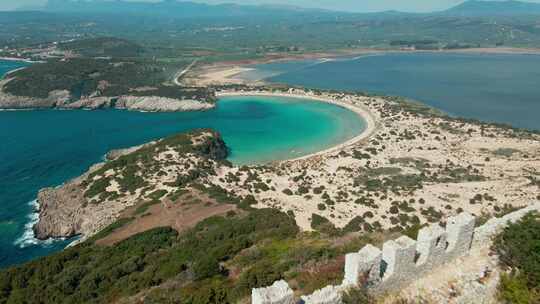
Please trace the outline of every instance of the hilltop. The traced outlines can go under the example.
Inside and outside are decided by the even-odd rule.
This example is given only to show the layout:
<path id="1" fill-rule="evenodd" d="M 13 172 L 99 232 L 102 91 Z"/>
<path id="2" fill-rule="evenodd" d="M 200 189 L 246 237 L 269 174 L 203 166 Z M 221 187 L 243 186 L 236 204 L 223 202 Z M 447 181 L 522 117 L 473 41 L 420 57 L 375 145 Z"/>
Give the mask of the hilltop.
<path id="1" fill-rule="evenodd" d="M 525 2 L 512 0 L 502 1 L 493 1 L 469 0 L 443 12 L 444 14 L 460 16 L 507 16 L 530 15 L 536 15 L 540 14 L 540 4 L 538 3 Z"/>
<path id="2" fill-rule="evenodd" d="M 193 19 L 195 18 L 258 16 L 264 17 L 271 16 L 279 16 L 283 17 L 300 14 L 314 14 L 331 13 L 328 11 L 313 9 L 308 9 L 292 6 L 262 5 L 258 6 L 252 5 L 224 4 L 214 5 L 185 1 L 166 0 L 157 2 L 130 2 L 121 0 L 109 1 L 98 0 L 86 1 L 49 0 L 43 10 L 53 12 L 88 14 L 117 14 L 147 16 L 156 16 Z"/>

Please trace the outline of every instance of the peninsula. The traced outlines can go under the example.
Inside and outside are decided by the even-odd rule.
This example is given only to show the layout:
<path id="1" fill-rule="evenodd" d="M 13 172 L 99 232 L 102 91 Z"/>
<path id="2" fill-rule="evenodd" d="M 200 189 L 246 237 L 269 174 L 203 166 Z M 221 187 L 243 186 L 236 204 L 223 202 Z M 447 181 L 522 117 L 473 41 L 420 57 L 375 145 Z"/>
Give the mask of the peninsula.
<path id="1" fill-rule="evenodd" d="M 215 107 L 215 94 L 204 87 L 184 87 L 180 88 L 173 83 L 168 83 L 174 68 L 159 63 L 142 60 L 134 60 L 103 58 L 82 58 L 76 57 L 38 63 L 10 72 L 5 79 L 0 80 L 0 109 L 32 109 L 47 108 L 70 109 L 94 109 L 111 108 L 155 112 L 165 112 L 200 110 L 206 110 Z"/>

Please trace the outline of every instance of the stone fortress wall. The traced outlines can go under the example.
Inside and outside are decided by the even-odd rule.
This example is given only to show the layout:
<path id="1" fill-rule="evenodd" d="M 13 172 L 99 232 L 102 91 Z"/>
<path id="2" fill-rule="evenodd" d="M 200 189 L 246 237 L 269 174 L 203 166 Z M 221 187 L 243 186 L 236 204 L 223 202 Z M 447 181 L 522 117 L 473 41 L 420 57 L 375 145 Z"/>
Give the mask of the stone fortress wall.
<path id="1" fill-rule="evenodd" d="M 489 247 L 494 236 L 498 234 L 510 223 L 516 222 L 528 213 L 534 211 L 540 211 L 540 201 L 527 207 L 506 215 L 500 218 L 493 218 L 483 225 L 475 229 L 475 218 L 466 212 L 448 219 L 445 229 L 436 224 L 424 228 L 420 230 L 416 241 L 404 236 L 384 243 L 381 250 L 371 245 L 367 245 L 359 251 L 347 254 L 345 261 L 345 274 L 341 286 L 328 286 L 307 296 L 301 296 L 301 303 L 310 304 L 342 304 L 342 293 L 352 288 L 365 287 L 373 294 L 381 294 L 398 290 L 438 268 L 468 254 L 472 248 Z M 285 281 L 281 280 L 266 288 L 257 288 L 252 290 L 252 304 L 295 304 L 294 293 Z"/>

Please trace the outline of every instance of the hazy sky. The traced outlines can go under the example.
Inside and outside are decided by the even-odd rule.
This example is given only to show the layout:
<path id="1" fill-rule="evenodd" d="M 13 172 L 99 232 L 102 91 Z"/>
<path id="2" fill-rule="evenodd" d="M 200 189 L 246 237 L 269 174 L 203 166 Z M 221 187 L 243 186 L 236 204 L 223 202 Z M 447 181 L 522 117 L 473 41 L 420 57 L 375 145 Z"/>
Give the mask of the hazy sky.
<path id="1" fill-rule="evenodd" d="M 389 10 L 412 11 L 421 12 L 441 10 L 448 8 L 464 1 L 465 0 L 194 0 L 198 2 L 217 3 L 231 2 L 243 4 L 283 4 L 307 7 L 315 7 L 329 9 L 362 12 Z M 47 0 L 0 0 L 0 10 L 8 10 L 22 7 L 42 5 Z M 540 0 L 528 0 L 531 2 L 540 2 Z M 138 0 L 141 1 L 159 1 L 157 0 Z"/>

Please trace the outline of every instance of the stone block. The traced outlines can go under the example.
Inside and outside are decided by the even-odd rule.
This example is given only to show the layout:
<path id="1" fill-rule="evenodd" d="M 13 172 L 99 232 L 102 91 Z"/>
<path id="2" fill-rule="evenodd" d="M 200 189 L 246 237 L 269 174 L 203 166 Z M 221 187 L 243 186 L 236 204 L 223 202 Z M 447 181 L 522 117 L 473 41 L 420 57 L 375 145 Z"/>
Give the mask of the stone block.
<path id="1" fill-rule="evenodd" d="M 252 289 L 252 304 L 294 304 L 294 294 L 293 290 L 289 287 L 288 283 L 282 280 L 276 282 L 269 287 L 261 288 L 256 288 Z"/>
<path id="2" fill-rule="evenodd" d="M 403 236 L 395 240 L 388 241 L 383 245 L 382 256 L 384 272 L 383 281 L 393 277 L 396 279 L 403 278 L 407 278 L 414 275 L 415 272 L 416 242 L 407 236 Z"/>
<path id="3" fill-rule="evenodd" d="M 363 284 L 368 285 L 376 284 L 380 279 L 380 272 L 382 256 L 381 250 L 369 244 L 362 248 L 359 252 L 347 254 L 345 258 L 345 275 L 343 283 L 344 286 L 351 286 L 356 287 Z"/>
<path id="4" fill-rule="evenodd" d="M 328 286 L 324 288 L 316 291 L 312 294 L 307 296 L 302 296 L 301 298 L 304 304 L 342 304 L 342 296 L 341 292 L 338 287 L 334 286 Z"/>
<path id="5" fill-rule="evenodd" d="M 422 228 L 419 232 L 417 240 L 417 258 L 416 265 L 424 271 L 432 269 L 435 267 L 444 263 L 446 256 L 447 232 L 437 224 Z"/>
<path id="6" fill-rule="evenodd" d="M 470 250 L 474 232 L 475 228 L 475 218 L 470 214 L 465 212 L 453 217 L 449 218 L 447 222 L 446 230 L 448 237 L 447 241 L 448 243 L 446 250 L 446 260 L 452 260 L 456 258 L 467 254 Z"/>

